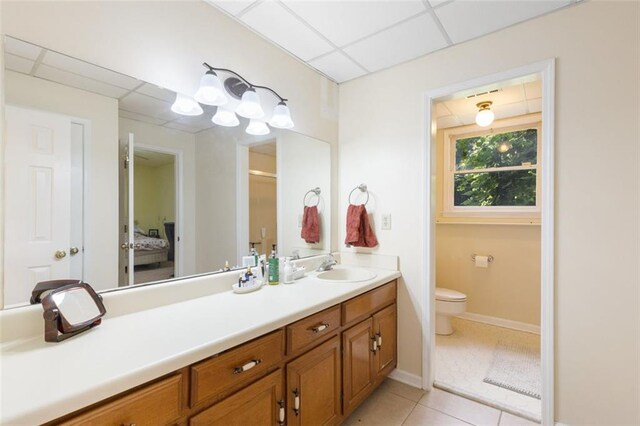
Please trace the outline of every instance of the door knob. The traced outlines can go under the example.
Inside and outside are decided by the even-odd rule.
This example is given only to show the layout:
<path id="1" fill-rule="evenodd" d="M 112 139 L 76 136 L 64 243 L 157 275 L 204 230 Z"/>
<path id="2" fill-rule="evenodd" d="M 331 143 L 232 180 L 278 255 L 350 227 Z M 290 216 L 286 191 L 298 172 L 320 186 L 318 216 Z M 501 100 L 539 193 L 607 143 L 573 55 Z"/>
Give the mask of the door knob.
<path id="1" fill-rule="evenodd" d="M 66 251 L 62 250 L 57 250 L 55 253 L 56 260 L 57 259 L 61 259 L 65 257 L 66 257 Z"/>
<path id="2" fill-rule="evenodd" d="M 79 248 L 75 246 L 70 248 L 70 253 L 72 256 L 77 254 L 79 252 Z"/>

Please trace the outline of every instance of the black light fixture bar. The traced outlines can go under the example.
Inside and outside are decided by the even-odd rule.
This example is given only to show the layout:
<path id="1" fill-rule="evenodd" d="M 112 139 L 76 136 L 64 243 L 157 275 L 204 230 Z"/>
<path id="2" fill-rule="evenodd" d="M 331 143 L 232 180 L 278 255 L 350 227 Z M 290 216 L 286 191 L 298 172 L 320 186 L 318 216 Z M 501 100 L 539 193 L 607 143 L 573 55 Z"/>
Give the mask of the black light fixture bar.
<path id="1" fill-rule="evenodd" d="M 230 73 L 236 76 L 243 81 L 250 87 L 263 89 L 268 91 L 275 95 L 281 102 L 285 102 L 289 100 L 282 97 L 277 92 L 270 88 L 265 86 L 255 85 L 251 83 L 246 79 L 236 72 L 232 70 L 223 68 L 218 68 L 210 66 L 208 63 L 204 62 L 203 65 L 207 68 L 212 71 L 222 71 Z"/>

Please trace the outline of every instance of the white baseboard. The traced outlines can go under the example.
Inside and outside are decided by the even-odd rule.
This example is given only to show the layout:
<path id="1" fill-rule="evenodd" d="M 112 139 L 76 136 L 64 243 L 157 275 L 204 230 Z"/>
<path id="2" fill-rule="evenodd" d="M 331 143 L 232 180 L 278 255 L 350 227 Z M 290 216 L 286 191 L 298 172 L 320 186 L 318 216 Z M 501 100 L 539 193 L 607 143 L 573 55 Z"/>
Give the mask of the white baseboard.
<path id="1" fill-rule="evenodd" d="M 540 326 L 494 317 L 474 313 L 466 312 L 459 316 L 460 318 L 473 321 L 484 323 L 501 327 L 532 333 L 540 335 Z"/>
<path id="2" fill-rule="evenodd" d="M 390 373 L 388 377 L 416 388 L 422 388 L 422 377 L 396 368 Z"/>

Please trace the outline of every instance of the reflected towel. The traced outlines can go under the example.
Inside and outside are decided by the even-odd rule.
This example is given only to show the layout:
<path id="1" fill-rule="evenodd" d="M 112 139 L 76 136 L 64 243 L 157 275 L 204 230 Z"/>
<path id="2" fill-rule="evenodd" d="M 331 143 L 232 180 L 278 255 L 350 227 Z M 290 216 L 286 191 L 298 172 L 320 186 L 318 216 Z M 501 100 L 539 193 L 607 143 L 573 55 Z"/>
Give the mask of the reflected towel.
<path id="1" fill-rule="evenodd" d="M 304 214 L 302 222 L 302 227 L 301 236 L 306 242 L 311 244 L 316 243 L 320 241 L 320 227 L 318 210 L 316 206 L 304 206 Z"/>
<path id="2" fill-rule="evenodd" d="M 345 244 L 358 247 L 374 247 L 378 245 L 377 239 L 371 228 L 367 212 L 364 205 L 354 205 L 352 204 L 348 206 L 347 216 L 346 235 Z"/>

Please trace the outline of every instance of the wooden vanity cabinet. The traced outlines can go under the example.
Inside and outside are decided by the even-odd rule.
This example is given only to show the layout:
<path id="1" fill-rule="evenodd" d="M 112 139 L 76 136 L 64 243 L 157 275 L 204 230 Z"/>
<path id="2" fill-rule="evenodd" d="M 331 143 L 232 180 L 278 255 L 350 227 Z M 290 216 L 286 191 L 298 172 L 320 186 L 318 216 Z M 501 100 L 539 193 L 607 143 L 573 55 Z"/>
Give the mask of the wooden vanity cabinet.
<path id="1" fill-rule="evenodd" d="M 54 421 L 53 424 L 136 425 L 233 425 L 280 426 L 339 425 L 384 379 L 397 364 L 396 339 L 396 280 L 375 289 L 302 319 L 272 332 L 186 367 L 174 373 Z"/>

